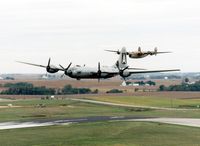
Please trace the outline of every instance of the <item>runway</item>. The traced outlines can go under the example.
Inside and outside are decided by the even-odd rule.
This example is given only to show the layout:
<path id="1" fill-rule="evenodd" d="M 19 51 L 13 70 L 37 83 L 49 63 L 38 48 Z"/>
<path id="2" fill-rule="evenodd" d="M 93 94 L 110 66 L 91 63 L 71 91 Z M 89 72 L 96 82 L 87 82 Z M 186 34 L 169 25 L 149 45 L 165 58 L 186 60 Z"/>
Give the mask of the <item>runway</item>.
<path id="1" fill-rule="evenodd" d="M 36 127 L 48 126 L 59 125 L 65 125 L 75 123 L 92 122 L 105 121 L 122 120 L 126 120 L 141 119 L 138 117 L 118 117 L 100 116 L 96 116 L 98 117 L 93 117 L 75 118 L 68 119 L 50 120 L 37 120 L 26 122 L 8 122 L 0 123 L 0 130 L 11 129 L 25 128 Z M 142 118 L 145 119 L 145 117 Z"/>
<path id="2" fill-rule="evenodd" d="M 110 121 L 115 122 L 119 121 L 128 122 L 153 122 L 178 125 L 184 126 L 199 127 L 200 127 L 200 119 L 186 118 L 163 118 L 145 117 L 116 117 L 110 116 L 112 117 L 106 116 L 96 116 L 98 117 L 94 117 L 76 118 L 67 119 L 53 120 L 37 120 L 26 122 L 8 122 L 0 123 L 0 130 L 16 129 L 23 128 L 29 128 L 47 126 L 62 125 L 66 125 L 78 123 L 101 122 L 104 121 Z"/>

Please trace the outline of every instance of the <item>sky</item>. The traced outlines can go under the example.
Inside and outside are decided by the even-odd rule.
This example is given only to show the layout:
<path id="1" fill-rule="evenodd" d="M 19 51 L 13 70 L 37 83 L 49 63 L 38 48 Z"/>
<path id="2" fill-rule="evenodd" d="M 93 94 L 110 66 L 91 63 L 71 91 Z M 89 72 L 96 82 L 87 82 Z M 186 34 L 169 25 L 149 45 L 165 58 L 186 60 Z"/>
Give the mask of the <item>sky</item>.
<path id="1" fill-rule="evenodd" d="M 52 59 L 52 64 L 67 66 L 71 61 L 74 65 L 77 64 L 91 66 L 96 68 L 99 61 L 103 65 L 112 65 L 117 61 L 118 55 L 103 51 L 106 49 L 118 50 L 125 46 L 129 52 L 135 50 L 140 46 L 144 50 L 154 50 L 155 46 L 160 51 L 172 51 L 172 54 L 165 54 L 149 57 L 142 59 L 128 59 L 128 64 L 132 67 L 151 69 L 170 69 L 179 68 L 184 72 L 199 72 L 200 54 L 200 0 L 16 0 L 0 1 L 0 73 L 46 73 L 43 69 L 14 62 L 18 60 L 46 65 L 49 57 Z"/>

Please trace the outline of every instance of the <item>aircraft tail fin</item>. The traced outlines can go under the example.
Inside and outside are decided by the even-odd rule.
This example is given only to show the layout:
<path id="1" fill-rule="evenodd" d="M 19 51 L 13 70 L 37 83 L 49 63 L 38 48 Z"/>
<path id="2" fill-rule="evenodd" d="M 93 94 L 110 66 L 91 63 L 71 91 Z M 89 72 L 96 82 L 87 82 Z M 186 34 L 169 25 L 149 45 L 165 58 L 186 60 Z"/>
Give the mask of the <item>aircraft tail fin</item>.
<path id="1" fill-rule="evenodd" d="M 114 66 L 116 66 L 121 69 L 126 68 L 128 66 L 127 63 L 127 52 L 125 47 L 123 47 L 119 53 L 119 57 L 117 61 Z"/>

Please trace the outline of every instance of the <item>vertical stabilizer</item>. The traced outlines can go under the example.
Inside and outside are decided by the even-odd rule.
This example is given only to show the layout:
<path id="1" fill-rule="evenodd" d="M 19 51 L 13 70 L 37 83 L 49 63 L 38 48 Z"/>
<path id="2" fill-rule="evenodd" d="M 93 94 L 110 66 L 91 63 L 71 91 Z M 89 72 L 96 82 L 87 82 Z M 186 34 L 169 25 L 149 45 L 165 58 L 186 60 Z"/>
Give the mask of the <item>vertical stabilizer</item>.
<path id="1" fill-rule="evenodd" d="M 123 47 L 119 53 L 119 58 L 116 63 L 115 65 L 121 69 L 125 69 L 123 68 L 127 67 L 127 52 L 125 47 Z"/>

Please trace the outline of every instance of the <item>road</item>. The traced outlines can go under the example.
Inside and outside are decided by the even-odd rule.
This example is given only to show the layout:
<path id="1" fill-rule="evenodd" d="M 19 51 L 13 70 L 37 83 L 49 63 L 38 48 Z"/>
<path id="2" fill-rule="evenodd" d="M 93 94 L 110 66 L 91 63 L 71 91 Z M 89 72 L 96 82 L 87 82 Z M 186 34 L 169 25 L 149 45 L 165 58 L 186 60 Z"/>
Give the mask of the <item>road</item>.
<path id="1" fill-rule="evenodd" d="M 113 121 L 134 122 L 155 122 L 168 124 L 172 124 L 186 126 L 196 127 L 200 127 L 200 119 L 184 118 L 162 118 L 144 117 L 120 117 L 100 116 L 96 116 L 98 117 L 93 117 L 75 118 L 68 119 L 52 120 L 37 120 L 26 122 L 8 122 L 0 123 L 0 130 L 15 129 L 23 128 L 40 127 L 45 126 L 62 125 L 66 125 L 76 123 L 96 122 L 107 121 Z"/>
<path id="2" fill-rule="evenodd" d="M 182 110 L 180 111 L 185 110 L 190 110 L 194 111 L 195 110 L 199 110 L 200 112 L 200 109 L 193 109 L 177 108 L 169 108 L 161 107 L 145 106 L 140 106 L 136 105 L 124 104 L 115 103 L 100 101 L 93 100 L 87 99 L 81 99 L 73 98 L 69 98 L 69 100 L 78 101 L 88 103 L 98 104 L 105 105 L 113 106 L 126 107 L 135 108 L 133 107 L 138 108 L 145 108 L 159 110 Z"/>

